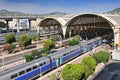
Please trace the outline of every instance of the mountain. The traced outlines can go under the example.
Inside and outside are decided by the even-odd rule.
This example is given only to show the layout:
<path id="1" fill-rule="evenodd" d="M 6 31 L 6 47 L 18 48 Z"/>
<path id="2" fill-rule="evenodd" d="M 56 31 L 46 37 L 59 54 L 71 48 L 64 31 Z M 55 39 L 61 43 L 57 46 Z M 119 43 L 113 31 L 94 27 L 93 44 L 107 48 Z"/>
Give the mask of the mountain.
<path id="1" fill-rule="evenodd" d="M 116 8 L 112 10 L 107 12 L 107 14 L 120 14 L 120 8 Z"/>
<path id="2" fill-rule="evenodd" d="M 49 15 L 66 15 L 68 13 L 58 12 L 53 12 L 51 13 L 47 14 Z"/>
<path id="3" fill-rule="evenodd" d="M 50 12 L 52 13 L 42 14 L 41 15 L 46 17 L 50 16 L 55 17 L 55 16 L 59 17 L 67 15 L 69 13 L 57 12 Z"/>
<path id="4" fill-rule="evenodd" d="M 14 11 L 3 10 L 5 9 L 1 10 L 0 11 L 0 15 L 3 16 L 21 16 L 28 15 L 28 14 L 20 12 Z"/>
<path id="5" fill-rule="evenodd" d="M 46 14 L 38 14 L 40 15 L 36 14 L 33 14 L 25 13 L 14 11 L 10 11 L 3 9 L 4 10 L 0 10 L 0 16 L 36 16 L 43 17 L 54 16 L 58 16 L 56 17 L 61 16 L 63 16 L 67 14 L 68 13 L 58 12 L 54 12 Z"/>

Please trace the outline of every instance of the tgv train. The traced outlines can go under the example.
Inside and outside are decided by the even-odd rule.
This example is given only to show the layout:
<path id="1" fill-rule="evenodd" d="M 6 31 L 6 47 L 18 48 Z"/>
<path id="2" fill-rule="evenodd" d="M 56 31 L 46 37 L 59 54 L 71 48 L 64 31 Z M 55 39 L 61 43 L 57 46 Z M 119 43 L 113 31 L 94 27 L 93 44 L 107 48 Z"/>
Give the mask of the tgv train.
<path id="1" fill-rule="evenodd" d="M 98 37 L 84 42 L 80 42 L 80 44 L 73 46 L 72 46 L 68 48 L 55 53 L 51 54 L 47 57 L 43 57 L 27 63 L 22 65 L 17 66 L 13 68 L 0 73 L 0 80 L 31 80 L 36 78 L 37 77 L 41 76 L 47 72 L 59 66 L 60 66 L 65 63 L 72 59 L 76 58 L 76 57 L 81 55 L 82 54 L 83 54 L 88 51 L 92 50 L 93 48 L 102 44 L 103 39 L 102 37 Z"/>

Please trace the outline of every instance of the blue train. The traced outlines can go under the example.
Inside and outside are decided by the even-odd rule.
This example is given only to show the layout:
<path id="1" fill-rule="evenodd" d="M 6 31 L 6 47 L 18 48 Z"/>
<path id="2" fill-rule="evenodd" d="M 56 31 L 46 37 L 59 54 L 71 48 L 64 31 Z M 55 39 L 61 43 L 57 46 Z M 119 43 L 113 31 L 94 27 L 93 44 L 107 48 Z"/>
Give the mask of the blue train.
<path id="1" fill-rule="evenodd" d="M 91 51 L 93 48 L 102 44 L 103 39 L 102 37 L 98 37 L 84 42 L 80 42 L 80 44 L 73 46 L 72 46 L 68 48 L 55 53 L 51 54 L 47 57 L 43 57 L 38 59 L 25 64 L 21 65 L 18 66 L 0 73 L 0 80 L 31 80 L 36 78 L 37 77 L 41 76 L 47 72 L 59 66 L 60 66 L 65 63 L 79 56 L 88 51 Z"/>

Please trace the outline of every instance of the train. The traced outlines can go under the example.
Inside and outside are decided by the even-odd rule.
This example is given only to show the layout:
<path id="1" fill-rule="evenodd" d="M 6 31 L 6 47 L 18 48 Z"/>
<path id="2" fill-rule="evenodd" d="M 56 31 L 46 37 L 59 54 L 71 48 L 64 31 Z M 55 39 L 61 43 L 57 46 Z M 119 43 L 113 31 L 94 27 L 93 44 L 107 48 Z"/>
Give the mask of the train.
<path id="1" fill-rule="evenodd" d="M 70 47 L 66 49 L 62 50 L 59 51 L 49 55 L 50 56 L 40 58 L 30 62 L 17 66 L 15 66 L 15 67 L 0 73 L 0 80 L 32 80 L 38 77 L 43 75 L 49 71 L 53 70 L 53 69 L 58 67 L 64 64 L 72 59 L 73 59 L 85 53 L 86 52 L 90 51 L 95 47 L 101 45 L 103 43 L 103 39 L 105 38 L 101 37 L 96 37 L 98 38 L 94 38 L 90 40 L 84 42 L 80 42 L 80 44 L 73 46 Z"/>

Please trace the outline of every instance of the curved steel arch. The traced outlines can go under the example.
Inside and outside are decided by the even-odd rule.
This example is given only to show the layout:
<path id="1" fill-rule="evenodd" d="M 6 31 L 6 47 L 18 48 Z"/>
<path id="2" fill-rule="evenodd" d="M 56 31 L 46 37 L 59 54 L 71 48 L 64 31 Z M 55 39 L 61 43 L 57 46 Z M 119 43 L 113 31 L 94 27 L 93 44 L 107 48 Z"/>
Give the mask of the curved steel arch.
<path id="1" fill-rule="evenodd" d="M 50 19 L 57 21 L 61 26 L 62 27 L 63 25 L 64 27 L 67 22 L 64 20 L 60 18 L 50 17 L 48 17 L 44 19 L 40 21 L 41 22 L 37 25 L 40 26 L 41 25 L 43 21 Z"/>
<path id="2" fill-rule="evenodd" d="M 100 17 L 103 20 L 103 22 L 105 22 L 110 25 L 111 28 L 114 34 L 114 28 L 120 25 L 117 23 L 112 19 L 104 15 L 101 15 L 101 14 L 81 14 L 74 17 L 68 21 L 68 23 L 65 25 L 68 28 L 66 29 L 66 36 L 68 33 L 67 33 L 67 30 L 69 32 L 69 27 L 73 25 L 71 25 L 72 24 L 74 25 L 74 21 L 77 22 L 78 19 L 78 23 L 80 21 L 79 19 L 81 18 L 84 18 L 80 20 L 83 20 L 83 22 L 80 22 L 81 23 L 83 24 L 84 23 L 84 24 L 87 24 L 87 22 L 86 23 L 84 19 L 87 17 L 91 16 L 90 17 L 94 17 L 95 16 L 95 17 Z M 87 20 L 89 20 L 88 18 Z M 84 28 L 83 26 L 82 28 Z M 73 30 L 73 29 L 70 29 Z M 85 16 L 87 16 L 85 17 Z M 78 25 L 79 26 L 79 24 Z M 84 17 L 85 17 L 85 18 Z M 93 20 L 94 21 L 94 20 Z M 93 23 L 93 22 L 92 22 Z M 85 27 L 86 28 L 86 27 Z M 74 32 L 74 31 L 73 32 Z"/>
<path id="3" fill-rule="evenodd" d="M 64 34 L 63 28 L 66 23 L 67 23 L 64 19 L 60 18 L 50 17 L 48 17 L 40 21 L 40 24 L 39 22 L 38 27 L 43 27 L 44 29 L 44 26 L 58 26 L 58 33 L 59 31 L 63 33 L 62 34 L 60 33 L 63 39 L 63 34 L 64 36 L 63 32 Z M 50 19 L 51 22 L 49 22 Z M 46 22 L 45 23 L 45 21 L 46 21 Z"/>
<path id="4" fill-rule="evenodd" d="M 100 14 L 93 14 L 89 13 L 91 14 L 81 14 L 76 16 L 69 20 L 65 26 L 67 27 L 72 21 L 74 19 L 81 16 L 88 15 L 98 16 L 106 20 L 106 21 L 113 27 L 111 28 L 116 27 L 120 25 L 112 19 L 104 15 Z"/>

